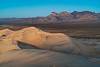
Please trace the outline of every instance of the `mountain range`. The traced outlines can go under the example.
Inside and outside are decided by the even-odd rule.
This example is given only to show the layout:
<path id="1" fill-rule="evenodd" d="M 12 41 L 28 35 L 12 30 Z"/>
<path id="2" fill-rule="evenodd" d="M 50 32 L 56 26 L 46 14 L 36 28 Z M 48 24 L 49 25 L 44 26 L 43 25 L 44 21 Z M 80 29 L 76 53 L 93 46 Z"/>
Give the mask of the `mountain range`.
<path id="1" fill-rule="evenodd" d="M 89 11 L 84 11 L 80 12 L 76 11 L 70 13 L 66 11 L 64 11 L 59 13 L 53 12 L 51 12 L 51 14 L 45 17 L 39 17 L 25 18 L 0 18 L 0 24 L 20 24 L 20 23 L 24 24 L 22 23 L 27 24 L 39 24 L 54 23 L 60 23 L 73 24 L 71 23 L 76 24 L 78 23 L 79 24 L 82 23 L 80 24 L 89 23 L 95 23 L 99 22 L 100 24 L 100 13 L 97 13 Z"/>

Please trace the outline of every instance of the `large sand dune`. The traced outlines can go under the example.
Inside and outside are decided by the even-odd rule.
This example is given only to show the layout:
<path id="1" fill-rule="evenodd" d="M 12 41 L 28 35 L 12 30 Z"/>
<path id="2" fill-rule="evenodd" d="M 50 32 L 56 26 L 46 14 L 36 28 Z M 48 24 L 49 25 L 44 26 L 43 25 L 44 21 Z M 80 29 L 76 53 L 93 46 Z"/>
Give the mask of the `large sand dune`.
<path id="1" fill-rule="evenodd" d="M 2 46 L 5 46 L 0 48 L 0 52 L 3 52 L 3 49 L 5 51 L 14 49 L 18 49 L 17 45 L 17 41 L 25 42 L 26 43 L 30 44 L 39 48 L 46 49 L 51 49 L 55 47 L 56 46 L 60 47 L 58 46 L 60 46 L 62 50 L 72 45 L 72 43 L 69 37 L 68 36 L 61 33 L 48 33 L 40 30 L 34 27 L 28 27 L 30 28 L 25 28 L 21 30 L 15 31 L 12 33 L 8 35 L 4 36 L 2 36 L 6 34 L 4 33 L 8 31 L 1 31 L 1 37 L 6 37 L 0 41 L 2 45 L 1 44 L 0 46 L 4 45 Z"/>
<path id="2" fill-rule="evenodd" d="M 5 52 L 10 50 L 19 49 L 20 49 L 18 46 L 18 41 L 21 42 L 29 44 L 34 47 L 36 47 L 42 49 L 51 50 L 60 52 L 69 53 L 67 52 L 71 53 L 84 55 L 93 56 L 100 56 L 100 52 L 97 52 L 95 47 L 93 46 L 87 46 L 83 44 L 82 43 L 77 41 L 62 33 L 53 33 L 45 32 L 37 28 L 33 27 L 27 27 L 29 28 L 25 28 L 17 31 L 12 31 L 8 29 L 3 29 L 5 30 L 0 31 L 0 39 L 1 37 L 0 44 L 0 52 Z"/>

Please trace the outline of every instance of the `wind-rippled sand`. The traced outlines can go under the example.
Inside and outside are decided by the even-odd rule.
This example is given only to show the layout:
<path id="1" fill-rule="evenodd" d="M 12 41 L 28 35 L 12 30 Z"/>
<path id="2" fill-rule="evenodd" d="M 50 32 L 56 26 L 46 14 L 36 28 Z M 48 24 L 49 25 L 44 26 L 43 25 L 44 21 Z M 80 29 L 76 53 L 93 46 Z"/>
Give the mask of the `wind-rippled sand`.
<path id="1" fill-rule="evenodd" d="M 81 56 L 69 54 L 67 54 L 56 52 L 46 50 L 32 49 L 22 49 L 20 50 L 11 51 L 1 54 L 0 57 L 0 67 L 100 67 L 100 63 L 96 61 L 97 62 L 94 62 L 90 61 L 94 58 L 89 58 Z"/>

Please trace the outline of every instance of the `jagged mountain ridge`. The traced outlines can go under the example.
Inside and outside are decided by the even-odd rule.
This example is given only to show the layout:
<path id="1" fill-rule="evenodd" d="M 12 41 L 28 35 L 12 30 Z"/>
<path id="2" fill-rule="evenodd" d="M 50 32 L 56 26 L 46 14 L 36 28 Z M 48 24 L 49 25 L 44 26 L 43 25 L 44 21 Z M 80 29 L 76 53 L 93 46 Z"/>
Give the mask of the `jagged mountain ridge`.
<path id="1" fill-rule="evenodd" d="M 71 13 L 67 12 L 68 11 L 64 11 L 59 13 L 53 12 L 49 15 L 45 17 L 40 17 L 26 18 L 0 18 L 0 23 L 2 24 L 6 24 L 4 23 L 9 24 L 11 24 L 9 23 L 14 24 L 25 23 L 26 24 L 31 23 L 29 24 L 43 23 L 67 23 L 69 22 L 72 23 L 70 22 L 77 23 L 79 22 L 80 23 L 83 23 L 79 21 L 90 22 L 88 23 L 92 22 L 91 23 L 95 21 L 98 22 L 99 22 L 100 18 L 100 13 L 91 12 L 89 11 L 85 11 L 81 12 L 75 11 Z"/>

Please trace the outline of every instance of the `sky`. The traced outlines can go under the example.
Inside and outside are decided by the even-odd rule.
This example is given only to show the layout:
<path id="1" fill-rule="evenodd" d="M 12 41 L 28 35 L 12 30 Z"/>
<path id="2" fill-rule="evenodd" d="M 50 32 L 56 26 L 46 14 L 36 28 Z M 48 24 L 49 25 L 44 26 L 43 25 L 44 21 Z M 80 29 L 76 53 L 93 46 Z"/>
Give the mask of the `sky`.
<path id="1" fill-rule="evenodd" d="M 100 12 L 100 0 L 0 0 L 0 18 L 5 18 L 16 17 L 20 18 L 25 17 L 33 17 L 42 16 L 46 16 L 50 14 L 52 12 L 59 12 L 57 13 L 64 11 L 70 12 L 75 11 L 89 11 L 96 12 Z"/>

